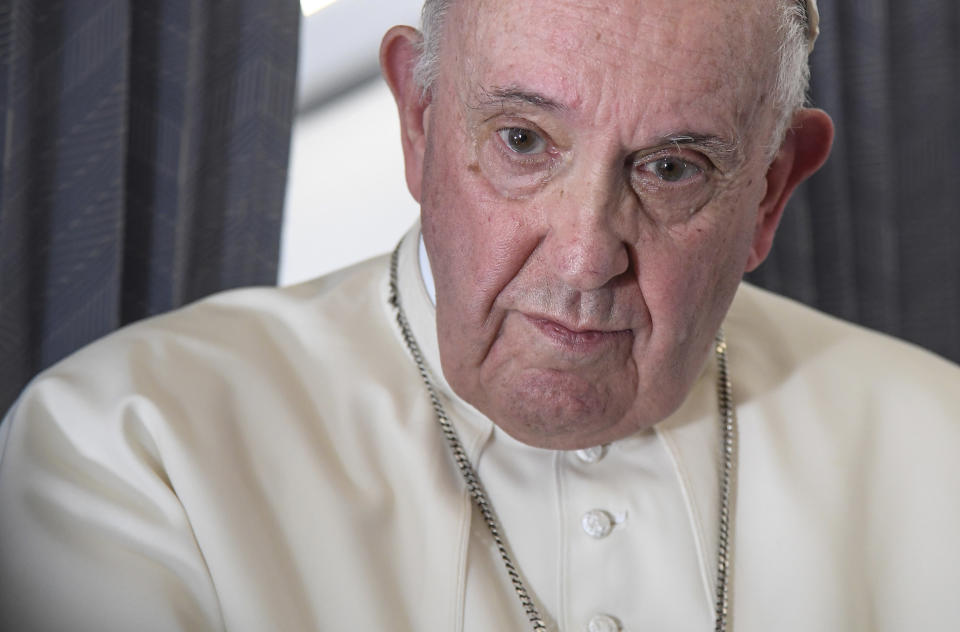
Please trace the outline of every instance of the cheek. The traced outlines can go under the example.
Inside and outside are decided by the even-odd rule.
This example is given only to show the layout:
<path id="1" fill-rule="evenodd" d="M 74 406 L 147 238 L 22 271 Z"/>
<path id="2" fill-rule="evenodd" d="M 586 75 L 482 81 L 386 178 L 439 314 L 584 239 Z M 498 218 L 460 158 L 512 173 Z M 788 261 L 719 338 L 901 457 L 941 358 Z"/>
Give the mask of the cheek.
<path id="1" fill-rule="evenodd" d="M 482 232 L 483 212 L 476 204 L 475 184 L 470 176 L 470 156 L 448 150 L 436 150 L 437 143 L 429 143 L 425 162 L 424 197 L 421 207 L 421 217 L 423 233 L 437 285 L 438 294 L 445 294 L 464 282 L 460 279 L 478 267 L 472 263 L 479 257 L 475 247 L 478 233 Z"/>
<path id="2" fill-rule="evenodd" d="M 671 336 L 681 340 L 693 337 L 719 324 L 739 284 L 749 253 L 752 235 L 752 222 L 743 212 L 710 214 L 706 207 L 698 219 L 670 236 L 658 235 L 659 243 L 650 249 L 656 249 L 657 255 L 644 257 L 643 253 L 638 254 L 641 286 L 650 312 L 654 331 L 671 331 Z"/>
<path id="3" fill-rule="evenodd" d="M 487 318 L 500 292 L 515 277 L 536 244 L 535 225 L 539 212 L 529 201 L 504 200 L 490 186 L 468 156 L 448 156 L 433 165 L 436 169 L 427 181 L 435 183 L 425 196 L 422 212 L 424 238 L 430 255 L 437 287 L 438 301 L 452 304 L 450 310 L 463 312 L 461 318 L 468 317 L 470 321 Z"/>

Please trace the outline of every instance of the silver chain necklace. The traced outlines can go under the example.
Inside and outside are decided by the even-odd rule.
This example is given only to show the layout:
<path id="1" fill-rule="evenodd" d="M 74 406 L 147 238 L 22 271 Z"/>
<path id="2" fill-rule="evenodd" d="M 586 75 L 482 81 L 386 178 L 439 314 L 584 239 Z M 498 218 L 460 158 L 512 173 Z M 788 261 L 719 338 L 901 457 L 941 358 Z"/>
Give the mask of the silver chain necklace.
<path id="1" fill-rule="evenodd" d="M 501 533 L 499 522 L 480 480 L 465 451 L 430 378 L 422 352 L 413 334 L 400 300 L 398 285 L 398 260 L 400 243 L 391 255 L 389 304 L 396 310 L 396 318 L 402 337 L 412 356 L 428 393 L 438 422 L 469 493 L 480 512 L 497 548 L 511 582 L 534 632 L 546 632 L 547 628 L 524 584 Z M 714 349 L 717 366 L 717 389 L 719 413 L 723 436 L 717 571 L 715 610 L 715 632 L 726 632 L 729 606 L 729 580 L 731 572 L 732 552 L 729 542 L 733 480 L 736 461 L 736 417 L 731 394 L 732 388 L 727 369 L 725 339 L 721 329 L 716 336 Z"/>

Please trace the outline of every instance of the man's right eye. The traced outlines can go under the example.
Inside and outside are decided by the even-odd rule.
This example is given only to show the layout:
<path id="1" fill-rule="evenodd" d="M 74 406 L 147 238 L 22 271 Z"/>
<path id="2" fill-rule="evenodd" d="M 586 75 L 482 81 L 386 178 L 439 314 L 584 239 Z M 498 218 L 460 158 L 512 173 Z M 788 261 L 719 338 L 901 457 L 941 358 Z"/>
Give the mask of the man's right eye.
<path id="1" fill-rule="evenodd" d="M 543 153 L 546 149 L 546 142 L 540 135 L 533 131 L 525 128 L 515 127 L 499 129 L 498 133 L 503 141 L 510 150 L 518 154 L 529 155 Z"/>

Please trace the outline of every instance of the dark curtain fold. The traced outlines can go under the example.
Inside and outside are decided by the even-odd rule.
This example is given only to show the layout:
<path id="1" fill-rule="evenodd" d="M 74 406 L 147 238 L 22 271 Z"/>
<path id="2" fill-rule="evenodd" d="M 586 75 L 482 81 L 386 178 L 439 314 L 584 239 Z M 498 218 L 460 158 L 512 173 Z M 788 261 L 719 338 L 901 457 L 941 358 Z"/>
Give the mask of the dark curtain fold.
<path id="1" fill-rule="evenodd" d="M 32 375 L 84 344 L 124 324 L 175 307 L 221 289 L 243 285 L 275 283 L 294 96 L 300 6 L 292 0 L 246 0 L 193 2 L 186 0 L 100 0 L 96 2 L 5 0 L 0 7 L 0 151 L 0 411 L 5 410 Z"/>
<path id="2" fill-rule="evenodd" d="M 833 152 L 825 167 L 796 193 L 786 212 L 769 260 L 748 280 L 842 317 L 912 341 L 960 363 L 960 176 L 960 4 L 952 0 L 865 0 L 820 0 L 823 29 L 812 56 L 811 102 L 832 114 L 838 130 Z"/>

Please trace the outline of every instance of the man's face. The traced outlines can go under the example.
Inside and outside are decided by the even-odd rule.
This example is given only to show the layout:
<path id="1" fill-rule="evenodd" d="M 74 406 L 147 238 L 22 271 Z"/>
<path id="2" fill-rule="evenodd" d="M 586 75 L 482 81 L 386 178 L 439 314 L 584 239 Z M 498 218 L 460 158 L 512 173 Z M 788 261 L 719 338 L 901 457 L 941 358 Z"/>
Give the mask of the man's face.
<path id="1" fill-rule="evenodd" d="M 759 263 L 753 246 L 759 206 L 765 197 L 770 137 L 775 119 L 767 95 L 772 84 L 775 18 L 746 2 L 704 2 L 700 0 L 459 0 L 448 15 L 438 76 L 425 117 L 426 136 L 421 195 L 423 232 L 436 283 L 438 333 L 444 374 L 455 391 L 515 438 L 536 446 L 568 449 L 612 441 L 663 419 L 678 407 L 699 374 L 744 270 Z"/>

